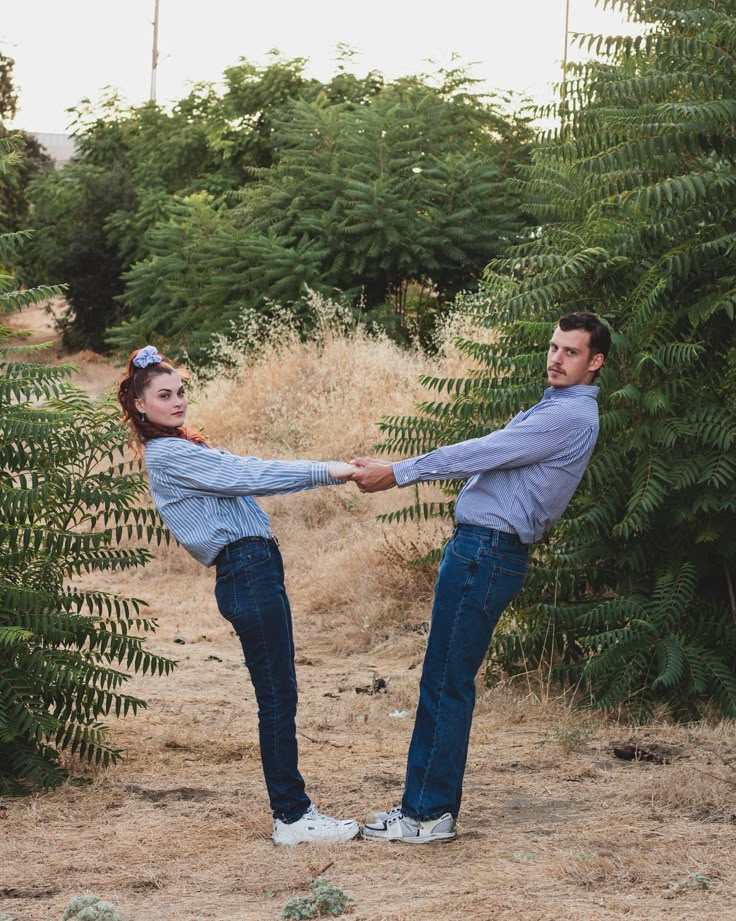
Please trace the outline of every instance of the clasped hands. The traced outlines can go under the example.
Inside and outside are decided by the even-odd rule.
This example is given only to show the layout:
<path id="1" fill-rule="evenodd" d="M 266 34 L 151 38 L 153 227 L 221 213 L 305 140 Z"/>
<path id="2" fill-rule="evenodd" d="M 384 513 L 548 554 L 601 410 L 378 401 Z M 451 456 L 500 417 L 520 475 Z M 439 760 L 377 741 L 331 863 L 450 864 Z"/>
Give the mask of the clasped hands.
<path id="1" fill-rule="evenodd" d="M 329 465 L 330 476 L 345 481 L 355 482 L 361 492 L 370 493 L 388 489 L 396 485 L 392 464 L 386 461 L 370 458 L 359 457 L 351 460 L 349 464 L 343 463 L 334 463 Z"/>

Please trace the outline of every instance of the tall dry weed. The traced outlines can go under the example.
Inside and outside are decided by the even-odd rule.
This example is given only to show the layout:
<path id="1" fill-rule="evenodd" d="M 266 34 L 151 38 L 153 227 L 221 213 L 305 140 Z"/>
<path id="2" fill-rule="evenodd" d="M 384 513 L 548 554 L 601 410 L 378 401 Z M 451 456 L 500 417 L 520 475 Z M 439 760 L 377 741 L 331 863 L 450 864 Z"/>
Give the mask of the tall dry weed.
<path id="1" fill-rule="evenodd" d="M 404 350 L 385 337 L 370 334 L 363 325 L 348 324 L 333 305 L 315 298 L 312 306 L 316 317 L 314 334 L 305 342 L 290 319 L 280 315 L 268 328 L 248 332 L 248 347 L 234 365 L 231 343 L 228 370 L 206 384 L 191 417 L 203 425 L 216 442 L 239 454 L 259 453 L 273 457 L 344 458 L 372 451 L 380 436 L 376 425 L 382 414 L 410 412 L 421 395 L 418 375 L 429 370 L 429 362 L 418 350 Z"/>

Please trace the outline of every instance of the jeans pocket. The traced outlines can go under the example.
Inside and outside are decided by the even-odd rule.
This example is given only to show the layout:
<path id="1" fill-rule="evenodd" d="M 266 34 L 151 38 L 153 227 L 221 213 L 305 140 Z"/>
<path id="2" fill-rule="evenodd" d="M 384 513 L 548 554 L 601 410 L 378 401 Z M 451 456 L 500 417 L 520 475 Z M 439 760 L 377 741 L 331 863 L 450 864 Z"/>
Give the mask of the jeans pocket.
<path id="1" fill-rule="evenodd" d="M 503 611 L 520 592 L 526 579 L 527 571 L 526 561 L 518 560 L 518 568 L 507 568 L 503 565 L 494 564 L 493 570 L 484 606 L 486 613 L 495 623 Z"/>
<path id="2" fill-rule="evenodd" d="M 229 552 L 225 559 L 217 564 L 215 584 L 215 596 L 220 612 L 228 618 L 228 612 L 234 612 L 238 606 L 238 598 L 244 598 L 243 591 L 248 584 L 251 578 L 255 577 L 255 569 L 270 560 L 271 554 L 270 546 L 265 540 L 247 543 Z"/>
<path id="3" fill-rule="evenodd" d="M 478 562 L 482 553 L 482 546 L 479 540 L 468 537 L 464 535 L 454 535 L 448 543 L 447 548 L 451 554 L 459 560 L 466 564 L 470 564 Z"/>

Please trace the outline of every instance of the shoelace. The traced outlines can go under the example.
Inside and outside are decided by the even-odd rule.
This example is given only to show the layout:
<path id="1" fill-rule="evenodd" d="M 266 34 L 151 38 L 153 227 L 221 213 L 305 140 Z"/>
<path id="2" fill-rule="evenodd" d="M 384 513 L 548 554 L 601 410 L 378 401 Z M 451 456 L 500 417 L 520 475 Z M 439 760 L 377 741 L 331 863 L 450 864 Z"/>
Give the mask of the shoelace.
<path id="1" fill-rule="evenodd" d="M 338 820 L 332 817 L 321 814 L 312 803 L 303 818 L 307 818 L 322 822 L 326 824 L 336 825 L 340 824 Z"/>

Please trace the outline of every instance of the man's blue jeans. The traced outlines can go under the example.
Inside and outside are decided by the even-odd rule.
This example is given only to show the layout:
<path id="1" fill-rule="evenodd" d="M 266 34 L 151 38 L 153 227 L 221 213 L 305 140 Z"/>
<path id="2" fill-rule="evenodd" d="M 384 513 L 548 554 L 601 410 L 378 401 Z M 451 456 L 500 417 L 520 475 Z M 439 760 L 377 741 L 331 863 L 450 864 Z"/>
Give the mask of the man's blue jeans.
<path id="1" fill-rule="evenodd" d="M 434 819 L 448 812 L 457 817 L 460 807 L 475 696 L 475 678 L 487 652 L 493 632 L 502 612 L 522 588 L 527 571 L 528 549 L 516 536 L 477 526 L 459 525 L 445 548 L 436 585 L 431 625 L 420 685 L 420 694 L 408 759 L 402 809 L 407 816 L 419 820 Z"/>
<path id="2" fill-rule="evenodd" d="M 274 817 L 289 823 L 301 818 L 311 804 L 299 771 L 296 731 L 297 688 L 291 611 L 285 588 L 282 557 L 274 540 L 255 538 L 232 544 L 224 548 L 217 560 L 215 594 L 219 610 L 231 623 L 241 643 L 258 704 L 260 750 L 264 776 Z"/>

